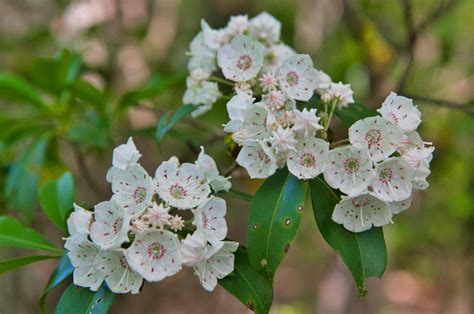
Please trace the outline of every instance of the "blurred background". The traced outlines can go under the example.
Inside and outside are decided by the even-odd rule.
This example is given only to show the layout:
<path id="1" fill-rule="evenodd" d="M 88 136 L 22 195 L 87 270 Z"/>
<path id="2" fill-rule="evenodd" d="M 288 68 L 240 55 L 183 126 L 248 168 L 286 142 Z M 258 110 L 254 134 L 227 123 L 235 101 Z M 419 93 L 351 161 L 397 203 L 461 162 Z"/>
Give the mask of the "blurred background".
<path id="1" fill-rule="evenodd" d="M 45 101 L 63 104 L 62 97 L 55 98 L 46 60 L 65 48 L 81 54 L 83 64 L 77 76 L 102 91 L 100 102 L 105 106 L 99 109 L 89 106 L 87 101 L 68 101 L 71 106 L 50 116 L 41 115 L 31 108 L 0 100 L 0 187 L 4 190 L 0 198 L 0 212 L 17 216 L 48 235 L 50 240 L 62 246 L 61 235 L 39 209 L 35 198 L 37 186 L 49 178 L 55 178 L 68 168 L 73 172 L 77 189 L 76 202 L 92 205 L 112 195 L 104 176 L 111 162 L 111 149 L 133 135 L 142 156 L 142 164 L 152 174 L 161 161 L 175 155 L 184 161 L 194 161 L 197 147 L 204 145 L 208 153 L 216 158 L 223 171 L 233 164 L 226 150 L 220 125 L 227 120 L 224 103 L 215 105 L 215 109 L 198 120 L 184 119 L 166 139 L 160 152 L 154 138 L 155 124 L 164 113 L 181 105 L 189 43 L 199 30 L 202 17 L 214 28 L 223 27 L 231 15 L 246 14 L 252 17 L 265 10 L 282 22 L 282 40 L 297 50 L 312 55 L 316 67 L 325 71 L 336 81 L 341 80 L 353 85 L 356 100 L 377 108 L 392 89 L 414 98 L 422 113 L 421 136 L 436 146 L 428 190 L 416 194 L 412 208 L 394 219 L 394 224 L 384 228 L 390 260 L 384 278 L 367 280 L 368 295 L 361 301 L 349 272 L 319 234 L 309 204 L 296 240 L 276 275 L 273 313 L 473 313 L 474 285 L 474 208 L 473 204 L 474 122 L 474 0 L 377 1 L 373 0 L 274 0 L 270 1 L 164 0 L 0 0 L 0 71 L 16 74 L 37 87 Z M 211 294 L 204 291 L 190 269 L 162 282 L 145 285 L 140 295 L 119 296 L 112 307 L 111 313 L 247 313 L 247 309 L 220 287 Z M 56 262 L 46 261 L 0 276 L 0 313 L 37 313 L 37 300 Z M 244 243 L 249 203 L 228 198 L 229 237 Z M 261 182 L 249 180 L 244 172 L 233 171 L 233 184 L 236 189 L 253 193 Z M 66 284 L 49 294 L 48 305 L 52 308 Z M 43 147 L 38 136 L 46 131 L 51 140 Z M 16 256 L 17 251 L 1 251 L 1 258 Z M 146 91 L 158 81 L 165 82 L 158 90 Z M 344 136 L 344 127 L 335 125 L 339 136 Z M 10 176 L 15 170 L 18 182 Z M 115 110 L 124 103 L 125 110 Z M 139 92 L 145 97 L 135 97 Z"/>

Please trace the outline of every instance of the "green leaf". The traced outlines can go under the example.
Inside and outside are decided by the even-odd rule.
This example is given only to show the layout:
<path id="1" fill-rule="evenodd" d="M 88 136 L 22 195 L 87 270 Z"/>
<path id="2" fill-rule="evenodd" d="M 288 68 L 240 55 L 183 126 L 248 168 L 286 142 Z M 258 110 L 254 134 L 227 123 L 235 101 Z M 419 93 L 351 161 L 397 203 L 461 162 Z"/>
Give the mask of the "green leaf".
<path id="1" fill-rule="evenodd" d="M 30 72 L 31 80 L 40 88 L 49 93 L 59 96 L 63 89 L 66 87 L 67 83 L 71 82 L 77 78 L 80 70 L 82 61 L 80 55 L 64 49 L 61 53 L 53 58 L 38 58 L 33 63 Z"/>
<path id="2" fill-rule="evenodd" d="M 31 85 L 20 77 L 12 74 L 4 73 L 0 73 L 0 98 L 9 101 L 20 104 L 30 104 L 40 108 L 46 106 L 41 97 Z"/>
<path id="3" fill-rule="evenodd" d="M 102 111 L 104 108 L 107 101 L 107 98 L 105 94 L 97 89 L 97 88 L 87 81 L 83 80 L 75 80 L 68 85 L 68 89 L 71 91 L 72 95 L 87 103 L 93 105 L 97 110 Z"/>
<path id="4" fill-rule="evenodd" d="M 344 126 L 348 128 L 357 121 L 364 118 L 378 115 L 376 110 L 361 103 L 356 102 L 351 104 L 346 107 L 340 109 L 336 108 L 335 114 L 340 118 Z"/>
<path id="5" fill-rule="evenodd" d="M 10 168 L 7 175 L 4 189 L 5 197 L 10 208 L 22 210 L 29 222 L 32 218 L 33 210 L 36 204 L 37 188 L 39 178 L 45 157 L 46 151 L 50 138 L 49 134 L 44 134 L 31 144 L 30 147 L 21 154 Z"/>
<path id="6" fill-rule="evenodd" d="M 272 304 L 273 294 L 272 283 L 251 267 L 247 251 L 244 247 L 239 247 L 235 253 L 234 272 L 219 281 L 219 284 L 238 299 L 245 305 L 256 313 L 268 313 Z"/>
<path id="7" fill-rule="evenodd" d="M 56 180 L 50 180 L 44 183 L 40 188 L 38 192 L 38 196 L 40 204 L 47 217 L 55 224 L 64 231 L 66 231 L 66 220 L 68 212 L 73 206 L 75 190 L 73 178 L 70 172 L 66 172 L 61 177 Z"/>
<path id="8" fill-rule="evenodd" d="M 144 87 L 136 90 L 127 92 L 123 95 L 118 107 L 117 110 L 120 111 L 124 110 L 131 106 L 137 105 L 140 100 L 152 98 L 176 85 L 180 84 L 184 85 L 184 81 L 185 75 L 181 74 L 172 76 L 165 77 L 157 76 L 153 77 Z"/>
<path id="9" fill-rule="evenodd" d="M 272 280 L 277 268 L 283 259 L 296 235 L 300 222 L 307 189 L 307 182 L 298 179 L 290 174 L 286 168 L 279 170 L 273 175 L 264 181 L 252 199 L 248 225 L 248 250 L 250 261 L 253 267 L 261 272 L 267 279 Z"/>
<path id="10" fill-rule="evenodd" d="M 72 283 L 65 291 L 58 302 L 55 313 L 60 314 L 98 314 L 107 313 L 109 308 L 112 304 L 115 295 L 107 288 L 103 285 L 98 291 L 94 292 L 86 288 L 77 287 Z"/>
<path id="11" fill-rule="evenodd" d="M 20 267 L 36 262 L 49 259 L 56 259 L 60 257 L 58 256 L 42 255 L 35 255 L 33 256 L 26 256 L 18 257 L 6 260 L 0 261 L 0 274 L 10 271 L 16 268 Z"/>
<path id="12" fill-rule="evenodd" d="M 159 144 L 162 142 L 166 134 L 172 129 L 174 125 L 187 115 L 194 111 L 197 107 L 193 105 L 183 105 L 175 111 L 172 115 L 169 112 L 162 116 L 160 120 L 157 125 L 156 132 L 156 139 Z"/>
<path id="13" fill-rule="evenodd" d="M 0 246 L 7 247 L 14 247 L 37 250 L 42 250 L 60 254 L 62 254 L 63 250 L 56 247 L 43 237 L 44 236 L 35 230 L 26 226 L 22 225 L 19 221 L 12 217 L 8 216 L 0 216 Z"/>
<path id="14" fill-rule="evenodd" d="M 111 137 L 110 122 L 107 116 L 94 110 L 91 110 L 86 112 L 75 120 L 73 125 L 65 135 L 71 141 L 88 146 L 104 149 L 108 148 L 111 142 Z"/>
<path id="15" fill-rule="evenodd" d="M 43 290 L 43 292 L 39 300 L 39 305 L 40 313 L 45 314 L 46 312 L 45 304 L 47 296 L 50 290 L 51 290 L 57 286 L 67 278 L 73 273 L 74 269 L 66 252 L 65 252 L 59 261 L 56 267 L 47 284 Z"/>
<path id="16" fill-rule="evenodd" d="M 312 203 L 315 217 L 318 227 L 323 237 L 329 245 L 333 248 L 350 270 L 353 276 L 359 291 L 360 296 L 363 297 L 366 293 L 364 282 L 366 278 L 373 276 L 381 277 L 386 268 L 387 260 L 387 253 L 382 228 L 378 227 L 374 227 L 367 231 L 359 233 L 354 233 L 347 230 L 342 226 L 332 221 L 331 216 L 334 208 L 340 199 L 340 195 L 338 191 L 332 189 L 325 183 L 321 177 L 317 177 L 310 182 Z"/>

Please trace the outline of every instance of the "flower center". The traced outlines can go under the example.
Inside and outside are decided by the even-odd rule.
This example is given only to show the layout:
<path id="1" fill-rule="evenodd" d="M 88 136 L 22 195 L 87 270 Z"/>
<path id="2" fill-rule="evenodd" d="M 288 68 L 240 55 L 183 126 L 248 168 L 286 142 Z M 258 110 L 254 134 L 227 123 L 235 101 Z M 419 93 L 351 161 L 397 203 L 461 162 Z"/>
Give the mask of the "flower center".
<path id="1" fill-rule="evenodd" d="M 384 184 L 388 184 L 392 179 L 392 170 L 388 168 L 384 168 L 386 169 L 381 170 L 379 174 L 379 180 Z"/>
<path id="2" fill-rule="evenodd" d="M 166 249 L 159 243 L 153 243 L 149 246 L 148 251 L 148 256 L 153 259 L 159 259 L 165 255 Z"/>
<path id="3" fill-rule="evenodd" d="M 294 71 L 290 71 L 287 75 L 287 79 L 286 77 L 287 82 L 290 86 L 294 86 L 294 85 L 298 84 L 299 80 L 298 74 Z"/>
<path id="4" fill-rule="evenodd" d="M 355 208 L 359 208 L 364 207 L 369 203 L 369 199 L 365 197 L 360 197 L 355 199 L 354 200 L 353 198 L 352 203 Z"/>
<path id="5" fill-rule="evenodd" d="M 252 65 L 252 60 L 250 56 L 248 55 L 243 55 L 241 56 L 240 56 L 237 62 L 237 67 L 242 70 L 246 70 L 250 68 Z"/>
<path id="6" fill-rule="evenodd" d="M 303 167 L 310 168 L 314 168 L 316 165 L 316 161 L 313 155 L 309 153 L 303 153 L 300 159 L 300 163 Z"/>
<path id="7" fill-rule="evenodd" d="M 170 194 L 173 198 L 178 199 L 182 199 L 186 196 L 186 192 L 184 189 L 184 188 L 177 184 L 173 184 L 169 189 Z"/>
<path id="8" fill-rule="evenodd" d="M 359 170 L 360 164 L 359 160 L 354 158 L 347 158 L 349 159 L 345 160 L 344 165 L 345 171 L 350 174 L 356 173 Z"/>
<path id="9" fill-rule="evenodd" d="M 369 148 L 373 145 L 375 145 L 379 143 L 380 141 L 382 136 L 381 135 L 380 130 L 376 129 L 372 129 L 368 131 L 365 136 L 365 139 L 369 146 Z"/>
<path id="10" fill-rule="evenodd" d="M 133 199 L 134 199 L 136 203 L 141 203 L 145 200 L 147 193 L 146 189 L 144 187 L 140 186 L 134 191 L 133 195 Z"/>

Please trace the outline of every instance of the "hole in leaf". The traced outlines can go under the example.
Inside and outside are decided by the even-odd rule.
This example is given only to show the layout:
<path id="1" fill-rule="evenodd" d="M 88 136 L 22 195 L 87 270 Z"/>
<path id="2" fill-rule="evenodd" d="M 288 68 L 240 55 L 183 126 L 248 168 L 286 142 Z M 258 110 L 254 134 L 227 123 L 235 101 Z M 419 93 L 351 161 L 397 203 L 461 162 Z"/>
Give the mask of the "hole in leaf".
<path id="1" fill-rule="evenodd" d="M 291 219 L 289 218 L 288 217 L 285 221 L 285 225 L 287 225 L 287 226 L 291 224 Z"/>
<path id="2" fill-rule="evenodd" d="M 253 302 L 249 302 L 245 305 L 251 310 L 254 311 L 254 307 Z"/>
<path id="3" fill-rule="evenodd" d="M 264 266 L 268 265 L 267 264 L 267 260 L 266 259 L 262 259 L 261 261 L 261 265 Z"/>
<path id="4" fill-rule="evenodd" d="M 257 230 L 258 228 L 258 224 L 254 224 L 253 227 L 254 230 Z"/>
<path id="5" fill-rule="evenodd" d="M 298 205 L 297 209 L 298 211 L 302 211 L 304 207 L 302 206 L 304 205 Z"/>

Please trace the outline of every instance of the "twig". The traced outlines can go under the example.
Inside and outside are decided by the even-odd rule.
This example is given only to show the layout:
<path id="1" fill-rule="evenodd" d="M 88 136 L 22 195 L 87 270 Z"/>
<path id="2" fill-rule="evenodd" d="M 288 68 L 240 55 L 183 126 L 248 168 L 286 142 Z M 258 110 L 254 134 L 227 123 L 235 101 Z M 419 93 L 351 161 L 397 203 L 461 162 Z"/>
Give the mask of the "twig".
<path id="1" fill-rule="evenodd" d="M 346 145 L 350 143 L 349 140 L 350 139 L 344 139 L 342 140 L 341 140 L 334 142 L 330 144 L 330 148 L 335 148 L 337 147 Z"/>
<path id="2" fill-rule="evenodd" d="M 85 179 L 90 189 L 98 198 L 102 197 L 101 189 L 93 179 L 91 174 L 88 168 L 83 155 L 79 147 L 71 143 L 73 150 L 74 155 L 77 161 L 78 166 L 81 173 Z"/>
<path id="3" fill-rule="evenodd" d="M 219 192 L 216 194 L 222 194 L 231 196 L 235 198 L 241 199 L 246 201 L 251 202 L 253 195 L 243 192 L 232 189 L 228 190 L 230 191 L 224 192 Z"/>
<path id="4" fill-rule="evenodd" d="M 417 101 L 424 102 L 427 104 L 436 106 L 441 107 L 447 107 L 447 108 L 459 110 L 469 114 L 474 115 L 474 106 L 470 106 L 469 104 L 463 104 L 445 100 L 431 98 L 427 97 L 410 95 L 404 95 L 407 97 Z"/>

